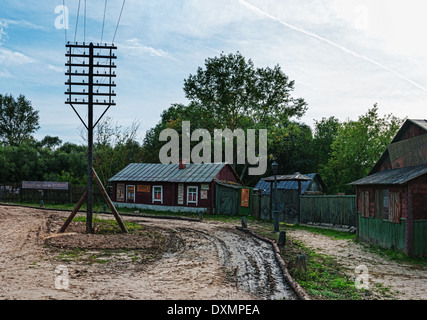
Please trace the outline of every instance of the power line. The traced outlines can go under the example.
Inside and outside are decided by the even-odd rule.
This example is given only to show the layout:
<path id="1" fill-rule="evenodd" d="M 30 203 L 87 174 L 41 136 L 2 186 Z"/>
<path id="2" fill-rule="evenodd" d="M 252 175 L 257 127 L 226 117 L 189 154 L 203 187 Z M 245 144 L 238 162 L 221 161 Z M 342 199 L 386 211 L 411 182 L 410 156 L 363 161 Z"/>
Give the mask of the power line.
<path id="1" fill-rule="evenodd" d="M 114 34 L 112 42 L 113 44 L 116 36 L 117 30 L 119 25 L 123 10 L 125 4 L 125 0 L 123 0 L 123 2 L 119 17 L 116 28 Z"/>
<path id="2" fill-rule="evenodd" d="M 63 0 L 63 20 L 64 24 L 65 38 L 65 43 L 67 43 L 67 26 L 66 15 L 65 11 L 66 9 L 65 4 L 65 0 Z"/>
<path id="3" fill-rule="evenodd" d="M 84 42 L 87 42 L 85 41 L 86 39 L 86 9 L 87 1 L 85 0 L 84 3 Z"/>
<path id="4" fill-rule="evenodd" d="M 103 38 L 104 29 L 105 19 L 106 14 L 107 0 L 105 0 L 104 12 L 103 21 L 102 28 L 101 39 L 100 43 L 102 44 Z"/>
<path id="5" fill-rule="evenodd" d="M 78 9 L 76 24 L 74 39 L 74 42 L 76 42 L 76 38 L 78 26 L 79 16 L 80 12 L 80 8 L 81 0 L 79 0 Z"/>

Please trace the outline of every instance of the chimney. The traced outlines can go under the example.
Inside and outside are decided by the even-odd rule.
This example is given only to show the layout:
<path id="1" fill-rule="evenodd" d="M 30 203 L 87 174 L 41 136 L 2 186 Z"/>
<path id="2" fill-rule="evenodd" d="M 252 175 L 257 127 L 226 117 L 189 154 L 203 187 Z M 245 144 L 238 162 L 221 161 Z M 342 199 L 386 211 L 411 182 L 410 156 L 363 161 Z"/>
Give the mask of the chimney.
<path id="1" fill-rule="evenodd" d="M 180 159 L 179 162 L 179 167 L 180 171 L 181 169 L 185 169 L 186 167 L 186 161 L 184 159 Z"/>

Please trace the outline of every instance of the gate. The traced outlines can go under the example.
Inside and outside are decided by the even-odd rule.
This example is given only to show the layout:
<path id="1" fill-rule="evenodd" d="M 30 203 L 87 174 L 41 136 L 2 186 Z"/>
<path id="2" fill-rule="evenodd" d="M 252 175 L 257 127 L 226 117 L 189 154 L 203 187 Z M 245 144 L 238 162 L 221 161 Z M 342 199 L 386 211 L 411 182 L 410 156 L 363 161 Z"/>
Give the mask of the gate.
<path id="1" fill-rule="evenodd" d="M 219 214 L 233 215 L 237 215 L 238 213 L 237 201 L 238 199 L 238 189 L 229 188 L 218 185 L 217 186 L 217 199 L 216 212 Z"/>
<path id="2" fill-rule="evenodd" d="M 279 189 L 277 192 L 277 209 L 279 212 L 279 221 L 293 224 L 298 223 L 298 191 L 294 190 Z M 272 212 L 271 207 L 274 206 L 273 200 L 269 194 L 260 194 L 259 207 L 259 215 L 260 219 L 269 221 L 273 220 Z"/>

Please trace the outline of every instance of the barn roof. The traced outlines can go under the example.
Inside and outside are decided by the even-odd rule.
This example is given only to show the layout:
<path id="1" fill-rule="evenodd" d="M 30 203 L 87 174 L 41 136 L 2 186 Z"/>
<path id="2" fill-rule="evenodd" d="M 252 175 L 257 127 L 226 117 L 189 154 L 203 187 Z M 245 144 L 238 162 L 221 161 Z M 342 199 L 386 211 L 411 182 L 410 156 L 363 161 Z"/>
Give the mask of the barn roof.
<path id="1" fill-rule="evenodd" d="M 370 185 L 401 185 L 406 183 L 414 179 L 427 173 L 427 165 L 420 166 L 410 167 L 382 171 L 368 176 L 359 180 L 353 182 L 349 184 L 353 186 Z"/>
<path id="2" fill-rule="evenodd" d="M 304 194 L 310 186 L 317 176 L 317 178 L 324 189 L 325 190 L 326 190 L 326 186 L 324 184 L 323 180 L 321 179 L 319 174 L 315 173 L 311 173 L 309 174 L 305 174 L 303 175 L 312 179 L 310 180 L 305 180 L 301 181 L 301 190 L 302 194 Z M 284 180 L 277 182 L 277 188 L 279 189 L 294 190 L 298 190 L 298 181 Z M 257 189 L 262 190 L 264 191 L 260 191 L 264 194 L 269 194 L 270 190 L 271 182 L 266 178 L 264 178 L 259 181 L 254 188 Z"/>
<path id="3" fill-rule="evenodd" d="M 403 136 L 411 125 L 415 125 L 419 127 L 425 131 L 427 134 L 427 120 L 415 119 L 407 119 L 399 130 L 391 142 L 392 144 L 401 140 Z M 384 161 L 389 155 L 388 148 L 383 152 L 383 153 L 371 170 L 368 175 L 370 175 L 376 172 Z"/>
<path id="4" fill-rule="evenodd" d="M 112 182 L 123 181 L 159 182 L 191 183 L 211 183 L 214 179 L 225 166 L 230 166 L 226 163 L 207 163 L 197 164 L 191 163 L 186 165 L 185 169 L 179 169 L 179 164 L 144 163 L 132 163 L 108 180 Z M 239 182 L 240 181 L 239 177 L 235 174 L 234 170 L 230 167 Z"/>

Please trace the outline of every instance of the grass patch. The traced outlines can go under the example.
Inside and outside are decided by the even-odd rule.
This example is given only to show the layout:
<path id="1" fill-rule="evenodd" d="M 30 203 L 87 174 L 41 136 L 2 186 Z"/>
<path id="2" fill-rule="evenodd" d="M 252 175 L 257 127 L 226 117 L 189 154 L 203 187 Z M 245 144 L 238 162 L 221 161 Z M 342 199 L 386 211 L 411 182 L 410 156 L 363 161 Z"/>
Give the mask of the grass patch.
<path id="1" fill-rule="evenodd" d="M 423 257 L 410 257 L 401 251 L 390 249 L 383 248 L 375 245 L 362 242 L 359 242 L 365 249 L 371 252 L 379 255 L 383 257 L 392 261 L 395 261 L 399 263 L 404 263 L 414 265 L 418 265 L 423 267 L 427 267 L 427 258 Z"/>
<path id="2" fill-rule="evenodd" d="M 315 299 L 342 300 L 363 300 L 371 293 L 366 290 L 360 290 L 356 289 L 354 279 L 345 273 L 337 262 L 335 258 L 323 254 L 319 254 L 304 246 L 301 242 L 288 239 L 286 246 L 287 249 L 281 254 L 286 262 L 287 260 L 288 268 L 292 276 L 307 292 L 311 296 Z M 296 266 L 297 256 L 302 254 L 306 255 L 306 269 L 299 271 Z"/>

